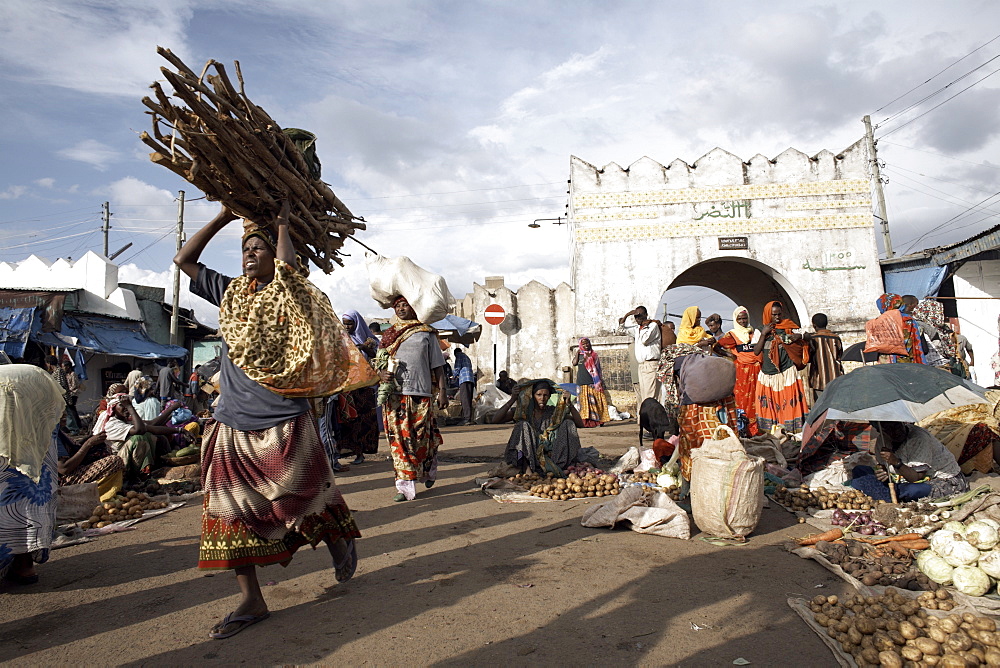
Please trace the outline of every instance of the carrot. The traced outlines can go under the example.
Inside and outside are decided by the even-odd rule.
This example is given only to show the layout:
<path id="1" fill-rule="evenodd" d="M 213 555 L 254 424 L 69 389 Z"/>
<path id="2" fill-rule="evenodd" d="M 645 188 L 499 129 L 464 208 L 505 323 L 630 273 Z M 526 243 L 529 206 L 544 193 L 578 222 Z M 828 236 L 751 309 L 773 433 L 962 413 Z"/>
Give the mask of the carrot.
<path id="1" fill-rule="evenodd" d="M 924 539 L 917 540 L 901 541 L 889 544 L 909 550 L 925 550 L 930 548 L 929 540 Z"/>
<path id="2" fill-rule="evenodd" d="M 832 542 L 843 538 L 843 530 L 836 528 L 827 532 L 805 537 L 797 541 L 799 546 L 811 546 L 821 541 Z"/>

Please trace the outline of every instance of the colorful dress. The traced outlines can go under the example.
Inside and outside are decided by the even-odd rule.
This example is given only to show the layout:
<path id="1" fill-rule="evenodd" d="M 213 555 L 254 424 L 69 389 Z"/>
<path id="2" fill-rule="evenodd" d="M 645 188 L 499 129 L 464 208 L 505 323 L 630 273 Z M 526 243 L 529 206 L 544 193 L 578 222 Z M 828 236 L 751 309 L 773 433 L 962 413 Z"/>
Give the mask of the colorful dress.
<path id="1" fill-rule="evenodd" d="M 905 355 L 888 355 L 889 362 L 908 363 L 924 363 L 924 356 L 921 341 L 920 333 L 912 316 L 903 311 L 904 304 L 901 296 L 893 293 L 884 293 L 875 303 L 880 313 L 884 313 L 889 310 L 895 309 L 901 312 L 903 324 L 904 345 L 909 354 Z"/>
<path id="2" fill-rule="evenodd" d="M 592 350 L 584 351 L 581 345 L 585 342 L 590 343 L 589 339 L 581 338 L 578 343 L 578 357 L 576 382 L 579 387 L 579 395 L 580 413 L 586 427 L 598 427 L 603 424 L 611 421 L 609 416 L 607 394 L 603 384 L 600 360 L 596 352 Z"/>
<path id="3" fill-rule="evenodd" d="M 408 500 L 414 499 L 416 493 L 415 482 L 434 483 L 437 473 L 437 453 L 443 441 L 433 409 L 433 371 L 444 366 L 444 358 L 433 329 L 418 321 L 401 321 L 397 319 L 390 328 L 383 332 L 380 346 L 388 355 L 397 360 L 394 387 L 378 390 L 387 398 L 383 408 L 383 419 L 392 457 L 396 489 Z"/>
<path id="4" fill-rule="evenodd" d="M 231 357 L 228 340 L 224 335 L 220 374 L 220 398 L 212 420 L 205 427 L 202 449 L 202 483 L 205 491 L 198 568 L 203 569 L 230 569 L 279 563 L 287 566 L 298 547 L 360 537 L 360 532 L 335 482 L 331 462 L 324 449 L 308 400 L 279 395 L 252 379 Z M 199 264 L 198 278 L 191 280 L 191 292 L 217 305 L 234 303 L 229 294 L 233 280 Z M 232 308 L 224 305 L 220 310 L 220 325 L 225 321 L 230 332 L 234 325 Z M 272 291 L 267 295 L 280 304 L 271 310 L 281 312 L 288 295 Z M 344 379 L 355 372 L 338 366 L 338 374 Z M 287 377 L 281 384 L 283 389 L 295 388 Z"/>
<path id="5" fill-rule="evenodd" d="M 16 556 L 28 554 L 35 563 L 45 563 L 54 533 L 58 481 L 56 460 L 57 446 L 54 433 L 65 406 L 61 388 L 46 371 L 33 365 L 0 365 L 0 414 L 0 578 L 5 576 Z"/>
<path id="6" fill-rule="evenodd" d="M 761 432 L 769 432 L 774 426 L 782 426 L 788 434 L 802 432 L 807 405 L 802 381 L 795 363 L 790 353 L 801 353 L 804 345 L 801 339 L 793 340 L 792 333 L 799 325 L 786 318 L 777 324 L 765 342 L 761 362 L 761 368 L 757 381 L 757 421 Z M 771 315 L 771 307 L 776 302 L 769 302 L 764 308 L 764 322 L 769 322 Z"/>
<path id="7" fill-rule="evenodd" d="M 664 346 L 662 348 L 657 377 L 661 381 L 663 390 L 663 403 L 668 413 L 676 417 L 680 400 L 680 392 L 674 370 L 675 361 L 686 355 L 710 355 L 705 349 L 692 344 L 677 343 Z"/>
<path id="8" fill-rule="evenodd" d="M 550 472 L 563 477 L 566 467 L 578 460 L 581 445 L 576 425 L 571 418 L 569 407 L 570 398 L 564 390 L 551 381 L 534 380 L 519 384 L 518 403 L 514 414 L 515 426 L 509 438 L 504 457 L 506 463 L 524 470 L 528 469 L 543 476 Z M 552 391 L 552 396 L 557 398 L 555 405 L 547 405 L 543 410 L 540 417 L 536 417 L 532 388 L 539 382 L 546 382 Z"/>
<path id="9" fill-rule="evenodd" d="M 743 411 L 748 423 L 747 432 L 752 437 L 759 434 L 756 411 L 757 393 L 757 380 L 760 370 L 760 357 L 753 352 L 754 345 L 759 341 L 760 331 L 749 327 L 749 331 L 738 331 L 734 328 L 719 340 L 719 345 L 735 354 L 736 376 L 736 381 L 734 389 L 734 397 L 737 409 Z"/>

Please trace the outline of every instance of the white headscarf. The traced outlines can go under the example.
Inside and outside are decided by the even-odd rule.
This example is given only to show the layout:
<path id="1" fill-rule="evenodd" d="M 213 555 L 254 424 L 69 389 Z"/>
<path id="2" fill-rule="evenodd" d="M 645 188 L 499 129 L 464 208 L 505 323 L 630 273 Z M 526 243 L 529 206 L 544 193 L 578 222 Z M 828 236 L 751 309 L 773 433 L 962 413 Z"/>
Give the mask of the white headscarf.
<path id="1" fill-rule="evenodd" d="M 52 443 L 52 435 L 65 409 L 63 391 L 49 373 L 34 365 L 15 364 L 0 366 L 0 459 L 38 484 L 41 475 L 42 463 Z"/>
<path id="2" fill-rule="evenodd" d="M 749 320 L 749 312 L 747 308 L 743 306 L 737 306 L 733 313 L 733 327 L 732 332 L 734 337 L 738 343 L 743 344 L 749 343 L 754 331 L 753 327 L 749 325 L 744 327 L 738 323 L 737 319 L 742 313 L 746 313 Z"/>

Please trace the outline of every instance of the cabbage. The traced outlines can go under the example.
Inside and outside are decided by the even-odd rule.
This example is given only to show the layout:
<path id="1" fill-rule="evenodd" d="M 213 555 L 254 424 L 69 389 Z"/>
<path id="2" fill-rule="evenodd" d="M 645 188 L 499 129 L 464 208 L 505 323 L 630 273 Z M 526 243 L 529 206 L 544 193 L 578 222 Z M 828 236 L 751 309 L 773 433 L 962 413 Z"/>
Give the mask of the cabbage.
<path id="1" fill-rule="evenodd" d="M 962 566 L 973 565 L 979 560 L 980 554 L 979 550 L 964 540 L 960 539 L 947 543 L 939 554 L 951 565 L 955 567 Z"/>
<path id="2" fill-rule="evenodd" d="M 1000 535 L 995 528 L 984 522 L 978 521 L 974 521 L 967 526 L 965 538 L 967 542 L 982 550 L 987 550 L 993 548 L 1000 540 Z"/>
<path id="3" fill-rule="evenodd" d="M 957 540 L 962 540 L 961 534 L 945 529 L 941 529 L 930 535 L 929 540 L 931 548 L 939 555 L 942 555 L 946 545 Z"/>
<path id="4" fill-rule="evenodd" d="M 675 473 L 665 472 L 658 475 L 656 479 L 656 484 L 661 487 L 665 488 L 669 488 L 673 486 L 680 486 L 680 478 L 679 471 Z"/>
<path id="5" fill-rule="evenodd" d="M 1000 533 L 1000 523 L 990 518 L 984 518 L 977 521 L 990 525 Z"/>
<path id="6" fill-rule="evenodd" d="M 995 578 L 1000 579 L 1000 552 L 994 551 L 983 553 L 978 563 L 978 567 L 988 575 Z"/>
<path id="7" fill-rule="evenodd" d="M 956 521 L 948 521 L 943 526 L 943 530 L 946 530 L 958 533 L 962 536 L 964 536 L 966 532 L 966 526 L 962 522 Z"/>
<path id="8" fill-rule="evenodd" d="M 952 582 L 953 567 L 943 558 L 938 555 L 931 550 L 927 550 L 918 554 L 916 561 L 919 569 L 930 579 L 939 584 L 946 585 Z"/>
<path id="9" fill-rule="evenodd" d="M 981 596 L 988 592 L 992 585 L 990 578 L 985 572 L 974 566 L 960 566 L 955 568 L 952 575 L 955 589 L 963 593 L 972 596 Z"/>

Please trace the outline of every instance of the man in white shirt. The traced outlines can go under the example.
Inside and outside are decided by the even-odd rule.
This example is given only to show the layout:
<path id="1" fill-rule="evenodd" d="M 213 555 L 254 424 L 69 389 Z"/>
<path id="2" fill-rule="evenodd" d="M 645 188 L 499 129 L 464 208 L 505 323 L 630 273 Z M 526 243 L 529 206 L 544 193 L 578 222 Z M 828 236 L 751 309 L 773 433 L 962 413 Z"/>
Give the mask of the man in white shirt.
<path id="1" fill-rule="evenodd" d="M 656 376 L 659 364 L 661 349 L 661 336 L 659 324 L 648 319 L 648 313 L 646 308 L 640 305 L 619 319 L 619 325 L 635 339 L 635 356 L 638 366 L 637 410 L 645 398 L 655 398 L 659 395 L 660 383 Z M 627 319 L 632 317 L 632 324 L 626 324 Z"/>

